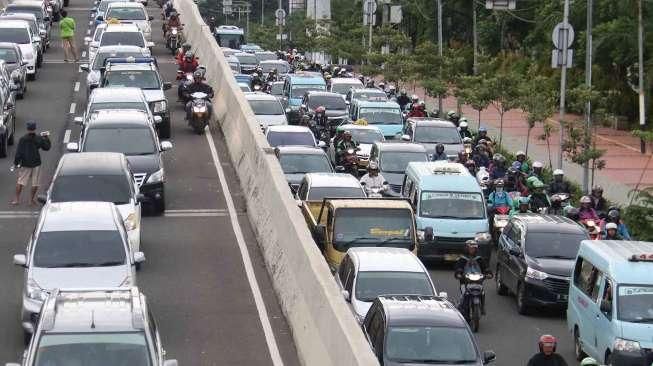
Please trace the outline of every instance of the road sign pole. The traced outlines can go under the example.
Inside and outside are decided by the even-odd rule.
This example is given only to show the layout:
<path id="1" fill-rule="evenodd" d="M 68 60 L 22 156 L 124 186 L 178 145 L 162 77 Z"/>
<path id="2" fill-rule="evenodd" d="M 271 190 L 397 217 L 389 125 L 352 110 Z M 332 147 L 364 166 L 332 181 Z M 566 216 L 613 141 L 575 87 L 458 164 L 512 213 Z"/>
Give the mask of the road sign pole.
<path id="1" fill-rule="evenodd" d="M 646 119 L 645 92 L 644 85 L 644 37 L 642 0 L 638 0 L 638 55 L 639 77 L 638 89 L 639 97 L 639 120 L 640 128 L 644 127 Z M 642 154 L 646 153 L 646 144 L 643 138 L 640 138 L 640 148 Z"/>
<path id="2" fill-rule="evenodd" d="M 565 140 L 565 109 L 566 103 L 565 98 L 566 88 L 568 48 L 568 43 L 565 38 L 562 43 L 562 62 L 560 92 L 560 116 L 559 120 L 560 124 L 560 145 L 558 157 L 559 159 L 557 168 L 562 169 L 563 165 L 563 144 Z M 563 23 L 568 28 L 569 6 L 569 0 L 565 0 L 563 18 Z"/>
<path id="3" fill-rule="evenodd" d="M 585 67 L 586 85 L 589 91 L 591 90 L 592 84 L 592 77 L 593 47 L 592 43 L 593 41 L 592 37 L 593 19 L 593 0 L 587 0 L 587 20 L 586 43 L 586 56 Z M 586 118 L 586 130 L 585 132 L 591 139 L 592 135 L 591 130 L 592 126 L 591 109 L 591 100 L 587 99 L 585 108 Z M 583 192 L 588 195 L 589 192 L 589 162 L 586 162 L 583 166 Z M 585 147 L 589 148 L 590 146 Z"/>
<path id="4" fill-rule="evenodd" d="M 369 31 L 368 40 L 368 53 L 371 53 L 372 51 L 372 46 L 373 26 L 372 27 L 373 20 L 373 14 L 368 14 Z"/>
<path id="5" fill-rule="evenodd" d="M 478 70 L 478 45 L 477 22 L 477 6 L 475 1 L 472 1 L 473 13 L 473 69 L 473 74 L 477 76 Z"/>
<path id="6" fill-rule="evenodd" d="M 438 41 L 438 45 L 440 60 L 439 70 L 440 70 L 439 77 L 442 78 L 442 68 L 443 46 L 443 42 L 442 11 L 442 0 L 437 0 L 437 11 Z M 441 95 L 438 96 L 438 113 L 441 118 L 443 115 L 443 100 Z"/>

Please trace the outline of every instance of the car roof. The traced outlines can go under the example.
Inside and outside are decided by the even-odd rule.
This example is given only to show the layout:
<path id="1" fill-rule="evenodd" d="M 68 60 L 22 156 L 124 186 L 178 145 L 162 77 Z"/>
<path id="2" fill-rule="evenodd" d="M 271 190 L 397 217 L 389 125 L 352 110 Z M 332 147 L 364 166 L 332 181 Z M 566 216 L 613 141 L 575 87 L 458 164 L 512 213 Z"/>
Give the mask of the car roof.
<path id="1" fill-rule="evenodd" d="M 381 303 L 386 314 L 387 320 L 389 326 L 441 326 L 466 328 L 466 323 L 458 311 L 449 301 L 431 296 L 405 295 L 384 295 L 377 299 Z"/>
<path id="2" fill-rule="evenodd" d="M 117 230 L 115 218 L 115 207 L 113 203 L 109 202 L 67 202 L 47 203 L 42 210 L 42 221 L 41 232 L 65 231 L 100 230 L 108 230 L 113 231 Z"/>
<path id="3" fill-rule="evenodd" d="M 250 53 L 244 52 L 238 52 L 233 55 L 234 56 L 236 57 L 241 56 L 248 56 L 255 57 L 255 55 Z"/>
<path id="4" fill-rule="evenodd" d="M 358 271 L 371 271 L 394 272 L 426 272 L 419 259 L 415 255 L 405 248 L 375 247 L 355 247 L 349 249 L 347 253 L 357 265 Z"/>
<path id="5" fill-rule="evenodd" d="M 318 147 L 302 146 L 279 146 L 274 149 L 283 155 L 297 154 L 308 155 L 326 155 L 323 149 Z"/>
<path id="6" fill-rule="evenodd" d="M 146 128 L 150 126 L 149 116 L 146 112 L 138 110 L 100 110 L 93 113 L 89 119 L 88 124 L 88 128 Z"/>
<path id="7" fill-rule="evenodd" d="M 270 132 L 275 132 L 298 133 L 307 133 L 307 132 L 312 134 L 311 130 L 307 127 L 303 126 L 291 125 L 272 125 L 267 127 L 267 131 Z"/>
<path id="8" fill-rule="evenodd" d="M 32 13 L 11 12 L 7 12 L 0 15 L 0 18 L 6 18 L 25 19 L 30 19 L 30 21 L 37 21 L 37 20 L 36 16 Z"/>
<path id="9" fill-rule="evenodd" d="M 580 246 L 579 255 L 586 259 L 603 271 L 609 270 L 608 275 L 620 284 L 644 284 L 649 285 L 653 283 L 650 275 L 653 268 L 653 242 L 633 241 L 588 240 L 583 240 Z M 642 255 L 647 257 L 646 261 L 636 260 Z M 588 255 L 591 253 L 595 255 Z"/>
<path id="10" fill-rule="evenodd" d="M 114 1 L 109 4 L 109 8 L 119 7 L 140 8 L 144 9 L 145 8 L 140 2 L 132 1 L 128 2 L 124 1 Z"/>
<path id="11" fill-rule="evenodd" d="M 146 53 L 143 48 L 133 45 L 107 45 L 99 47 L 97 53 L 107 53 L 128 52 L 137 52 Z"/>
<path id="12" fill-rule="evenodd" d="M 29 24 L 26 20 L 12 19 L 7 19 L 0 21 L 0 28 L 28 28 L 29 30 Z"/>
<path id="13" fill-rule="evenodd" d="M 331 83 L 332 85 L 337 84 L 353 84 L 351 83 L 363 85 L 358 78 L 343 78 L 337 77 L 339 78 L 333 78 L 331 79 Z"/>
<path id="14" fill-rule="evenodd" d="M 410 176 L 412 175 L 417 176 L 419 180 L 418 184 L 420 185 L 421 189 L 428 190 L 432 187 L 436 187 L 440 188 L 446 185 L 446 190 L 454 192 L 469 192 L 480 193 L 481 191 L 477 181 L 462 164 L 443 161 L 436 161 L 434 162 L 410 162 L 406 169 L 406 174 Z M 450 169 L 457 171 L 459 173 L 446 173 Z"/>
<path id="15" fill-rule="evenodd" d="M 274 52 L 270 51 L 263 50 L 261 51 L 256 51 L 255 54 L 275 54 Z"/>
<path id="16" fill-rule="evenodd" d="M 350 123 L 348 124 L 344 124 L 337 127 L 346 131 L 359 130 L 372 130 L 381 133 L 380 129 L 376 126 L 372 125 L 361 125 Z"/>
<path id="17" fill-rule="evenodd" d="M 260 61 L 260 64 L 280 64 L 289 65 L 289 63 L 287 61 L 278 59 L 279 60 L 268 60 Z M 259 54 L 263 52 L 257 52 Z"/>
<path id="18" fill-rule="evenodd" d="M 126 158 L 122 153 L 102 152 L 82 152 L 78 153 L 74 153 L 64 154 L 61 158 L 60 163 L 60 169 L 57 171 L 59 176 L 94 175 L 123 175 L 126 167 Z"/>
<path id="19" fill-rule="evenodd" d="M 116 23 L 114 24 L 108 24 L 104 32 L 141 32 L 141 31 L 136 24 L 130 23 Z"/>
<path id="20" fill-rule="evenodd" d="M 403 199 L 363 199 L 341 198 L 330 199 L 331 206 L 338 209 L 343 208 L 364 209 L 366 208 L 377 209 L 381 208 L 386 209 L 393 209 L 410 210 L 412 215 L 412 207 L 408 201 Z"/>
<path id="21" fill-rule="evenodd" d="M 359 100 L 361 101 L 357 101 L 359 107 L 374 108 L 372 107 L 382 108 L 386 108 L 390 107 L 395 108 L 400 108 L 398 104 L 395 102 L 389 100 L 385 101 L 369 101 Z"/>
<path id="22" fill-rule="evenodd" d="M 145 102 L 145 98 L 141 89 L 133 87 L 105 87 L 101 88 L 93 88 L 89 97 L 89 103 L 115 101 L 141 101 Z"/>
<path id="23" fill-rule="evenodd" d="M 260 92 L 246 92 L 245 95 L 247 100 L 271 100 L 278 101 L 278 99 L 274 96 L 266 93 Z"/>
<path id="24" fill-rule="evenodd" d="M 376 88 L 355 88 L 351 90 L 354 93 L 358 93 L 369 92 L 373 91 L 374 92 L 386 94 L 381 90 Z"/>
<path id="25" fill-rule="evenodd" d="M 415 124 L 417 127 L 422 126 L 429 126 L 446 127 L 457 128 L 452 122 L 445 120 L 435 118 L 423 117 L 412 117 L 408 118 L 407 122 Z"/>
<path id="26" fill-rule="evenodd" d="M 311 187 L 340 187 L 347 188 L 345 187 L 356 188 L 361 188 L 359 180 L 354 177 L 350 174 L 336 173 L 308 173 L 304 176 L 310 184 Z"/>
<path id="27" fill-rule="evenodd" d="M 519 221 L 525 224 L 527 232 L 552 233 L 550 232 L 567 233 L 584 233 L 586 232 L 582 227 L 572 220 L 563 216 L 553 215 L 531 214 L 519 214 L 515 216 L 515 220 Z"/>
<path id="28" fill-rule="evenodd" d="M 307 94 L 310 97 L 316 96 L 325 97 L 339 98 L 342 99 L 344 98 L 342 94 L 334 93 L 335 92 L 319 91 L 308 91 Z"/>
<path id="29" fill-rule="evenodd" d="M 403 142 L 375 142 L 375 146 L 376 145 L 379 151 L 389 151 L 412 152 L 421 152 L 426 153 L 426 150 L 424 146 L 420 144 Z"/>
<path id="30" fill-rule="evenodd" d="M 294 74 L 289 74 L 288 76 L 290 79 L 291 83 L 295 83 L 300 85 L 317 84 L 322 84 L 320 85 L 326 84 L 322 76 L 316 73 L 296 73 Z"/>
<path id="31" fill-rule="evenodd" d="M 144 70 L 157 71 L 156 66 L 151 62 L 146 63 L 139 62 L 135 63 L 114 63 L 110 64 L 110 69 L 113 70 L 123 71 L 130 70 Z"/>
<path id="32" fill-rule="evenodd" d="M 35 7 L 44 8 L 44 4 L 42 1 L 36 0 L 38 1 L 26 0 L 17 0 L 19 1 L 14 1 L 11 3 L 7 5 L 7 7 L 11 7 L 12 5 L 19 6 L 30 6 Z"/>

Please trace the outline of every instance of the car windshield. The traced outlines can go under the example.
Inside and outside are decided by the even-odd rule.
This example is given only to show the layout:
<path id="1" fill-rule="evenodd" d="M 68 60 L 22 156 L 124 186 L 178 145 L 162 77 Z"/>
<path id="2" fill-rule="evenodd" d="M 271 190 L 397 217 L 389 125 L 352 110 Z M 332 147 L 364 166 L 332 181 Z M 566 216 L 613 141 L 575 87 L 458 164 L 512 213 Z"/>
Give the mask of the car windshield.
<path id="1" fill-rule="evenodd" d="M 279 74 L 285 74 L 289 72 L 289 67 L 287 64 L 281 63 L 261 63 L 260 65 L 262 70 L 264 73 L 268 73 L 274 69 L 276 69 Z"/>
<path id="2" fill-rule="evenodd" d="M 4 19 L 11 20 L 19 20 L 26 21 L 29 25 L 31 31 L 33 35 L 37 35 L 39 34 L 39 30 L 38 25 L 36 19 L 30 17 L 26 20 L 23 16 L 22 18 L 21 15 L 25 15 L 28 16 L 32 14 L 20 14 L 16 16 L 8 15 L 9 16 L 2 15 L 0 16 L 0 20 Z"/>
<path id="3" fill-rule="evenodd" d="M 525 246 L 526 253 L 531 257 L 536 258 L 552 258 L 567 259 L 571 260 L 576 258 L 581 241 L 588 239 L 587 235 L 580 233 L 562 233 L 551 230 L 546 232 L 538 232 L 528 231 L 526 235 Z"/>
<path id="4" fill-rule="evenodd" d="M 112 71 L 105 73 L 103 87 L 135 87 L 143 89 L 149 89 L 151 90 L 160 89 L 160 82 L 157 73 L 152 70 L 135 70 L 131 71 Z"/>
<path id="5" fill-rule="evenodd" d="M 356 278 L 355 296 L 358 301 L 370 302 L 382 295 L 398 294 L 407 295 L 421 295 L 430 296 L 435 295 L 427 274 L 422 272 L 394 272 L 360 271 Z"/>
<path id="6" fill-rule="evenodd" d="M 294 98 L 300 98 L 306 93 L 310 91 L 325 91 L 325 85 L 316 84 L 314 85 L 300 85 L 296 84 L 291 86 L 291 96 Z"/>
<path id="7" fill-rule="evenodd" d="M 419 207 L 420 216 L 432 218 L 458 219 L 462 220 L 469 219 L 484 219 L 486 214 L 481 193 L 465 192 L 447 192 L 423 191 L 421 195 Z"/>
<path id="8" fill-rule="evenodd" d="M 370 144 L 377 142 L 385 141 L 383 134 L 379 131 L 375 129 L 350 129 L 351 134 L 353 139 L 359 143 Z"/>
<path id="9" fill-rule="evenodd" d="M 105 64 L 106 58 L 112 58 L 139 57 L 143 57 L 143 53 L 139 52 L 110 52 L 112 53 L 105 52 L 101 52 L 96 55 L 94 59 L 93 66 L 92 70 L 100 70 Z"/>
<path id="10" fill-rule="evenodd" d="M 312 201 L 321 201 L 324 197 L 339 198 L 364 198 L 365 194 L 360 187 L 311 187 L 308 194 L 307 200 Z"/>
<path id="11" fill-rule="evenodd" d="M 290 146 L 294 145 L 305 146 L 315 146 L 315 141 L 313 136 L 310 131 L 304 132 L 276 132 L 270 131 L 267 136 L 268 143 L 273 147 L 282 146 Z"/>
<path id="12" fill-rule="evenodd" d="M 653 323 L 653 286 L 641 285 L 620 285 L 618 288 L 618 302 L 617 307 L 619 320 L 627 322 L 640 323 Z"/>
<path id="13" fill-rule="evenodd" d="M 431 143 L 454 144 L 461 144 L 462 141 L 456 127 L 447 127 L 425 126 L 420 126 L 415 129 L 414 137 L 414 141 L 418 143 Z"/>
<path id="14" fill-rule="evenodd" d="M 0 28 L 0 42 L 4 42 L 22 44 L 31 44 L 31 40 L 27 28 Z"/>
<path id="15" fill-rule="evenodd" d="M 148 112 L 148 106 L 141 102 L 128 102 L 123 101 L 119 102 L 96 102 L 91 104 L 89 108 L 88 115 L 99 110 L 109 110 L 122 109 L 139 110 L 144 112 Z"/>
<path id="16" fill-rule="evenodd" d="M 273 53 L 256 53 L 255 56 L 260 63 L 262 61 L 277 60 L 277 56 Z"/>
<path id="17" fill-rule="evenodd" d="M 476 363 L 477 359 L 477 354 L 474 342 L 466 327 L 434 327 L 412 326 L 390 326 L 386 338 L 385 353 L 390 360 L 400 363 L 411 363 L 446 364 L 451 365 L 455 364 Z"/>
<path id="18" fill-rule="evenodd" d="M 279 101 L 275 100 L 249 100 L 249 103 L 255 115 L 281 115 L 285 114 L 282 106 Z"/>
<path id="19" fill-rule="evenodd" d="M 360 108 L 359 114 L 359 118 L 363 118 L 370 124 L 403 124 L 401 112 L 399 108 Z"/>
<path id="20" fill-rule="evenodd" d="M 253 64 L 257 64 L 258 62 L 257 58 L 253 55 L 249 54 L 237 54 L 236 53 L 235 58 L 236 56 L 241 64 L 247 64 L 249 65 Z"/>
<path id="21" fill-rule="evenodd" d="M 324 96 L 312 95 L 314 96 L 309 96 L 308 101 L 308 107 L 312 109 L 322 106 L 326 108 L 326 110 L 333 110 L 331 109 L 339 110 L 343 110 L 347 109 L 347 107 L 344 98 L 337 96 Z"/>
<path id="22" fill-rule="evenodd" d="M 141 32 L 104 32 L 101 38 L 100 46 L 125 45 L 130 46 L 128 45 L 135 46 L 142 48 L 145 48 L 145 42 Z"/>
<path id="23" fill-rule="evenodd" d="M 155 154 L 157 150 L 154 137 L 150 128 L 90 128 L 86 134 L 82 148 L 83 152 L 113 152 L 122 153 L 128 156 L 141 155 L 148 155 Z"/>
<path id="24" fill-rule="evenodd" d="M 279 158 L 282 169 L 285 174 L 295 174 L 321 172 L 331 172 L 333 171 L 327 157 L 323 154 L 281 154 L 280 158 Z"/>
<path id="25" fill-rule="evenodd" d="M 244 36 L 241 34 L 219 34 L 219 33 L 215 35 L 216 39 L 221 47 L 227 47 L 233 49 L 237 49 L 244 40 Z"/>
<path id="26" fill-rule="evenodd" d="M 380 153 L 380 170 L 384 172 L 393 173 L 397 173 L 404 174 L 407 166 L 410 162 L 424 162 L 428 161 L 427 153 L 421 152 L 396 152 L 393 151 L 389 152 Z"/>
<path id="27" fill-rule="evenodd" d="M 387 100 L 387 95 L 383 92 L 379 90 L 378 91 L 370 90 L 371 91 L 358 92 L 354 93 L 352 99 L 356 100 L 367 101 Z"/>
<path id="28" fill-rule="evenodd" d="M 413 249 L 413 220 L 411 211 L 406 209 L 376 208 L 339 208 L 336 212 L 336 216 L 334 228 L 334 246 L 337 251 L 345 252 L 352 247 L 371 247 L 386 246 Z"/>
<path id="29" fill-rule="evenodd" d="M 40 338 L 34 366 L 67 365 L 65 366 L 82 365 L 107 366 L 125 365 L 134 366 L 152 366 L 149 353 L 147 340 L 143 332 L 87 332 L 85 333 L 45 333 Z"/>
<path id="30" fill-rule="evenodd" d="M 126 250 L 121 236 L 118 231 L 99 231 L 61 231 L 41 232 L 35 244 L 33 261 L 35 267 L 58 268 L 112 266 L 123 265 L 126 260 Z"/>
<path id="31" fill-rule="evenodd" d="M 148 18 L 144 10 L 136 7 L 114 7 L 108 11 L 108 13 L 106 16 L 107 19 L 111 18 L 115 18 L 119 20 L 147 20 Z"/>
<path id="32" fill-rule="evenodd" d="M 117 204 L 125 204 L 130 202 L 131 196 L 131 192 L 130 183 L 125 175 L 66 175 L 56 177 L 52 187 L 51 202 L 93 201 L 110 202 Z"/>
<path id="33" fill-rule="evenodd" d="M 331 88 L 331 92 L 337 93 L 340 94 L 345 95 L 351 90 L 349 89 L 362 87 L 362 84 L 358 83 L 335 83 L 337 84 L 332 84 Z"/>
<path id="34" fill-rule="evenodd" d="M 38 21 L 41 22 L 43 21 L 43 12 L 40 7 L 35 7 L 15 5 L 16 4 L 9 4 L 6 9 L 6 13 L 27 13 L 35 15 Z"/>
<path id="35" fill-rule="evenodd" d="M 13 64 L 18 62 L 18 55 L 14 49 L 4 48 L 0 48 L 0 60 L 4 60 L 5 62 L 9 64 Z"/>
<path id="36" fill-rule="evenodd" d="M 271 88 L 270 93 L 272 95 L 282 95 L 283 93 L 283 88 L 284 84 L 282 83 L 274 83 Z"/>
<path id="37" fill-rule="evenodd" d="M 98 11 L 103 12 L 105 12 L 107 9 L 110 3 L 115 2 L 121 2 L 124 0 L 104 0 L 106 1 L 101 1 L 98 7 Z"/>

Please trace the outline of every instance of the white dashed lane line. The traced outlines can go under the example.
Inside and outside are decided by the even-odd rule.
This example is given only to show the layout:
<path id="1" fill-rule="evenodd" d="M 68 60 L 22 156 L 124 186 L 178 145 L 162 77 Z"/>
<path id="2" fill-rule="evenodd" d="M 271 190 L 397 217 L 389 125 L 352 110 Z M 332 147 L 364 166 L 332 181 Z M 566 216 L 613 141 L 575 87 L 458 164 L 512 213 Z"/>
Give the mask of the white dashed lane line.
<path id="1" fill-rule="evenodd" d="M 80 87 L 80 82 L 76 82 L 74 85 L 74 91 L 77 92 L 79 91 Z"/>
<path id="2" fill-rule="evenodd" d="M 64 145 L 68 144 L 70 142 L 71 130 L 69 129 L 68 128 L 65 132 L 63 142 Z"/>
<path id="3" fill-rule="evenodd" d="M 74 114 L 76 109 L 76 103 L 74 102 L 72 103 L 71 103 L 69 111 L 70 114 Z"/>

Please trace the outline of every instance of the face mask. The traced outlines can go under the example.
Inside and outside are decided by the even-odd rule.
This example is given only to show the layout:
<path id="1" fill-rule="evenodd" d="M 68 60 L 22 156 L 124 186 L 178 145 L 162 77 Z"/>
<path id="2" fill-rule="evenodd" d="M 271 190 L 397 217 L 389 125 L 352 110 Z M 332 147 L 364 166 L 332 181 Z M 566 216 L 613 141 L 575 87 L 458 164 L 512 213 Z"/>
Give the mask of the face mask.
<path id="1" fill-rule="evenodd" d="M 497 187 L 496 189 L 496 193 L 502 193 L 503 191 L 503 187 Z"/>

